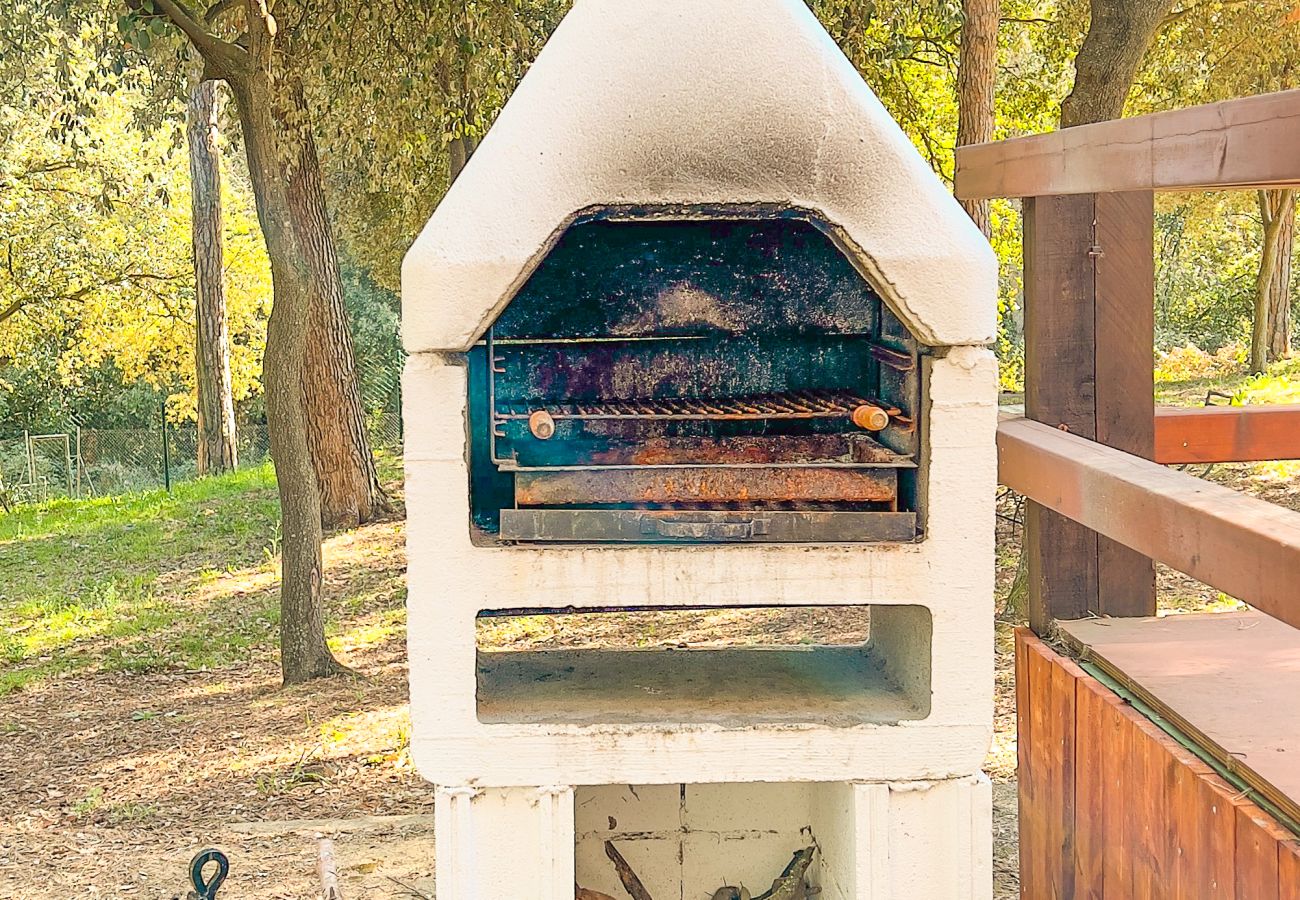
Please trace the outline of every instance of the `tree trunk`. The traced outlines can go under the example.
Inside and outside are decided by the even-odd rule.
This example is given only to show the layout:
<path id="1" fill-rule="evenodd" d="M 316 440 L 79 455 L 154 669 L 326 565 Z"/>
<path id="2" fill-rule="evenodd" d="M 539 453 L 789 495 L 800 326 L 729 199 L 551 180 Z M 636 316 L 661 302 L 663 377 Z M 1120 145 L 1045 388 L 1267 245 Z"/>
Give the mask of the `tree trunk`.
<path id="1" fill-rule="evenodd" d="M 1062 104 L 1061 127 L 1069 127 L 1120 118 L 1123 114 L 1129 90 L 1158 28 L 1173 5 L 1173 0 L 1091 0 L 1091 24 L 1075 61 L 1076 76 L 1072 92 Z"/>
<path id="2" fill-rule="evenodd" d="M 1251 350 L 1251 372 L 1263 372 L 1269 363 L 1290 354 L 1290 282 L 1291 256 L 1294 233 L 1295 201 L 1294 190 L 1259 191 L 1259 199 L 1263 228 L 1263 245 L 1256 285 Z"/>
<path id="3" fill-rule="evenodd" d="M 316 237 L 303 239 L 289 190 L 306 139 L 310 138 L 310 122 L 302 112 L 301 92 L 288 88 L 283 70 L 287 53 L 275 43 L 281 31 L 268 3 L 248 0 L 242 5 L 244 32 L 238 45 L 219 38 L 177 0 L 152 0 L 152 7 L 180 29 L 204 58 L 206 76 L 228 80 L 238 110 L 257 210 L 271 265 L 274 302 L 268 326 L 263 364 L 266 410 L 281 510 L 281 669 L 285 685 L 348 671 L 330 654 L 324 631 L 321 501 L 308 433 L 309 412 L 304 380 L 319 272 L 309 248 L 320 243 Z"/>
<path id="4" fill-rule="evenodd" d="M 1280 232 L 1276 251 L 1278 263 L 1270 288 L 1270 321 L 1269 354 L 1271 362 L 1288 358 L 1291 354 L 1292 320 L 1291 297 L 1295 226 L 1295 189 L 1277 192 L 1290 195 L 1280 203 Z"/>
<path id="5" fill-rule="evenodd" d="M 253 189 L 272 267 L 274 302 L 267 332 L 263 369 L 268 426 L 281 506 L 281 665 L 284 684 L 293 684 L 342 672 L 325 642 L 322 588 L 322 526 L 320 497 L 310 446 L 304 380 L 316 290 L 310 256 L 298 232 L 289 191 L 290 174 L 278 149 L 296 142 L 303 127 L 282 133 L 284 119 L 271 110 L 285 110 L 285 99 L 274 95 L 267 72 L 256 71 L 232 87 L 239 109 Z"/>
<path id="6" fill-rule="evenodd" d="M 1001 0 L 963 0 L 964 24 L 962 28 L 958 75 L 958 121 L 957 146 L 989 142 L 992 138 L 995 122 L 994 109 L 997 69 L 997 42 Z M 991 235 L 990 209 L 989 200 L 963 200 L 962 205 L 986 237 Z"/>
<path id="7" fill-rule="evenodd" d="M 452 138 L 449 145 L 449 184 L 454 183 L 467 164 L 477 147 L 477 139 L 468 135 Z"/>
<path id="8" fill-rule="evenodd" d="M 210 80 L 193 84 L 188 100 L 187 135 L 191 178 L 196 330 L 195 356 L 198 424 L 197 467 L 200 477 L 232 470 L 237 466 L 236 431 L 233 403 L 224 289 L 220 153 L 218 142 L 218 83 Z"/>
<path id="9" fill-rule="evenodd" d="M 286 187 L 290 213 L 310 275 L 311 315 L 303 376 L 308 415 L 309 441 L 319 489 L 323 525 L 330 527 L 351 527 L 366 522 L 390 507 L 382 489 L 370 445 L 357 380 L 353 343 L 343 299 L 343 290 L 336 249 L 329 221 L 316 149 L 309 127 L 301 124 L 297 161 L 288 175 Z M 301 84 L 293 81 L 287 89 L 288 117 L 295 123 L 310 122 Z M 280 121 L 281 128 L 293 127 L 291 122 Z"/>

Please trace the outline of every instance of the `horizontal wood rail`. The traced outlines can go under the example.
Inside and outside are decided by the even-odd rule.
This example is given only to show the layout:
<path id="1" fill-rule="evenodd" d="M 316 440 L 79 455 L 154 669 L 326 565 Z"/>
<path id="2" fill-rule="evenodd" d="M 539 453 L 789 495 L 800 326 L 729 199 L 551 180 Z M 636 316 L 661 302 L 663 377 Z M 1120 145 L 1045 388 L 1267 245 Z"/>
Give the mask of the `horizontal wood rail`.
<path id="1" fill-rule="evenodd" d="M 1300 512 L 1292 511 L 1037 422 L 1017 418 L 1003 421 L 998 428 L 999 476 L 1002 483 L 1051 510 L 1140 553 L 1170 566 L 1295 627 L 1300 628 Z"/>
<path id="2" fill-rule="evenodd" d="M 1259 405 L 1185 408 L 1179 407 L 1156 407 L 1154 421 L 1155 431 L 1154 460 L 1160 464 L 1173 465 L 1271 461 L 1300 459 L 1300 405 Z M 1005 406 L 999 421 L 1011 421 L 1024 416 L 1024 406 Z"/>
<path id="3" fill-rule="evenodd" d="M 1155 458 L 1158 463 L 1173 464 L 1212 463 L 1300 459 L 1300 405 L 1196 407 L 1156 409 L 1155 428 Z"/>
<path id="4" fill-rule="evenodd" d="M 959 199 L 1009 198 L 1133 191 L 1163 191 L 1300 185 L 1300 89 L 1239 99 L 1173 111 L 1070 128 L 1051 133 L 959 148 L 956 155 L 955 193 Z"/>

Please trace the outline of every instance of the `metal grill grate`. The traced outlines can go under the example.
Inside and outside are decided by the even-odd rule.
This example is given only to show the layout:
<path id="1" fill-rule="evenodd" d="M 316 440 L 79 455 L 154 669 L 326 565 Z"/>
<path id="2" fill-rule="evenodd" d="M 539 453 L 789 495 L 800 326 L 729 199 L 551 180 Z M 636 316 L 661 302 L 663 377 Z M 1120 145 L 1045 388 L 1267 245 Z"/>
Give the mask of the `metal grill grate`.
<path id="1" fill-rule="evenodd" d="M 822 390 L 808 390 L 725 398 L 676 398 L 628 399 L 573 402 L 533 408 L 525 404 L 512 404 L 497 409 L 498 421 L 526 420 L 541 407 L 555 420 L 731 420 L 800 420 L 826 418 L 851 418 L 855 409 L 874 402 L 848 391 Z M 898 409 L 886 406 L 892 415 L 898 416 Z"/>

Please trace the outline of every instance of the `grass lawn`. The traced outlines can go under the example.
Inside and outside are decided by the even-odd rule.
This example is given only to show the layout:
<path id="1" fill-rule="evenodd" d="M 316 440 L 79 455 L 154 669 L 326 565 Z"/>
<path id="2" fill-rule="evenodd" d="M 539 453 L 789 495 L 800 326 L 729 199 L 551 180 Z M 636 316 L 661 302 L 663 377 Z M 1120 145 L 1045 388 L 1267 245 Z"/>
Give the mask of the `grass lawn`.
<path id="1" fill-rule="evenodd" d="M 278 659 L 278 498 L 269 466 L 158 491 L 78 502 L 57 501 L 0 516 L 0 899 L 83 896 L 87 887 L 104 895 L 178 896 L 187 859 L 199 846 L 219 845 L 232 856 L 232 877 L 223 891 L 242 898 L 308 896 L 314 879 L 314 841 L 248 834 L 231 829 L 236 822 L 429 814 L 433 794 L 410 766 L 404 631 L 404 523 L 400 517 L 400 471 L 392 460 L 379 461 L 389 491 L 399 500 L 392 518 L 326 536 L 323 552 L 327 629 L 335 653 L 362 675 L 285 689 L 280 684 Z M 340 852 L 366 866 L 349 884 L 385 896 L 389 877 L 426 885 L 431 874 L 430 837 L 418 826 L 339 839 Z"/>
<path id="2" fill-rule="evenodd" d="M 158 491 L 83 501 L 61 500 L 17 510 L 0 518 L 0 656 L 6 664 L 0 675 L 0 696 L 35 679 L 91 666 L 140 672 L 220 666 L 235 660 L 253 645 L 271 640 L 279 620 L 273 594 L 260 592 L 252 603 L 220 603 L 210 586 L 237 573 L 252 580 L 270 573 L 278 542 L 278 504 L 273 474 L 269 465 L 225 476 L 180 484 L 170 493 Z"/>
<path id="3" fill-rule="evenodd" d="M 269 648 L 276 643 L 279 611 L 275 589 L 279 547 L 278 498 L 270 464 L 223 476 L 178 484 L 171 493 L 161 490 L 81 501 L 61 500 L 21 508 L 0 518 L 0 697 L 35 680 L 84 669 L 141 673 L 219 668 L 243 660 L 252 647 Z M 342 614 L 355 613 L 377 600 L 374 584 L 358 584 L 357 592 L 331 597 L 331 608 Z M 355 636 L 332 629 L 334 639 L 373 640 L 392 632 L 397 616 L 362 625 Z M 381 467 L 389 479 L 400 476 L 393 459 L 383 459 Z"/>

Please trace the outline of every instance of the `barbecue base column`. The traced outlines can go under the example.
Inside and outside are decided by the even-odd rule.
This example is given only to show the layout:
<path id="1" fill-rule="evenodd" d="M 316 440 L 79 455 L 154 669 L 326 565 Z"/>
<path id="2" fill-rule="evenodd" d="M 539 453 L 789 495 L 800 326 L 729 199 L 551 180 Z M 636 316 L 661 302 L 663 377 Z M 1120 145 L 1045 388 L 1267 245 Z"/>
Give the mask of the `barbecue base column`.
<path id="1" fill-rule="evenodd" d="M 574 900 L 574 792 L 572 787 L 481 788 L 467 787 L 439 787 L 435 802 L 435 834 L 436 896 L 442 900 L 512 900 L 516 898 L 537 898 L 541 900 Z"/>
<path id="2" fill-rule="evenodd" d="M 911 900 L 918 897 L 939 900 L 992 900 L 992 796 L 990 780 L 982 773 L 974 777 L 936 782 L 855 784 L 856 854 L 855 884 L 842 894 L 844 900 Z M 819 843 L 827 853 L 828 838 L 819 838 Z"/>

